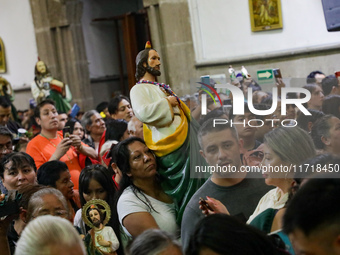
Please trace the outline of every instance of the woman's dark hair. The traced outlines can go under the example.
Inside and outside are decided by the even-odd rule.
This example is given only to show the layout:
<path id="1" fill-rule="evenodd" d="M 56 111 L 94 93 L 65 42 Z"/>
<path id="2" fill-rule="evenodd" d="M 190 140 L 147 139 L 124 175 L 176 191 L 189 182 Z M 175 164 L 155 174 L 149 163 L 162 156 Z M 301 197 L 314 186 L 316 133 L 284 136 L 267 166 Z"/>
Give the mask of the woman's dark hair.
<path id="1" fill-rule="evenodd" d="M 329 135 L 330 125 L 329 120 L 336 116 L 330 115 L 326 115 L 316 121 L 313 126 L 311 131 L 311 135 L 316 149 L 324 149 L 325 147 L 325 145 L 322 140 L 322 137 L 328 137 Z"/>
<path id="2" fill-rule="evenodd" d="M 135 142 L 140 142 L 144 144 L 145 144 L 145 141 L 137 137 L 131 137 L 119 143 L 115 146 L 114 152 L 114 156 L 116 160 L 116 163 L 120 170 L 121 170 L 122 174 L 127 176 L 129 180 L 128 182 L 131 182 L 129 177 L 126 175 L 131 172 L 130 171 L 130 162 L 129 164 L 130 156 L 130 152 L 128 148 L 129 145 Z M 128 183 L 130 184 L 126 186 L 128 186 L 132 183 Z"/>
<path id="3" fill-rule="evenodd" d="M 108 107 L 109 103 L 105 101 L 104 101 L 100 103 L 96 106 L 96 110 L 99 114 L 100 113 L 106 109 Z"/>
<path id="4" fill-rule="evenodd" d="M 115 197 L 117 192 L 116 187 L 111 175 L 110 175 L 108 170 L 104 166 L 97 164 L 93 164 L 95 165 L 90 165 L 84 168 L 81 172 L 79 178 L 79 194 L 81 205 L 82 207 L 86 202 L 83 195 L 84 193 L 88 193 L 89 184 L 92 179 L 98 182 L 103 188 L 107 193 L 107 197 L 106 202 L 110 205 L 112 215 L 107 225 L 112 227 L 116 235 L 119 240 L 120 244 L 122 244 L 120 237 L 120 232 L 118 216 L 115 204 Z M 121 245 L 117 251 L 118 254 L 123 254 L 123 245 Z"/>
<path id="5" fill-rule="evenodd" d="M 324 99 L 322 106 L 322 111 L 326 114 L 331 114 L 339 118 L 340 118 L 340 95 L 330 95 L 325 98 Z"/>
<path id="6" fill-rule="evenodd" d="M 116 163 L 119 169 L 121 170 L 122 174 L 122 178 L 119 184 L 120 188 L 116 201 L 117 203 L 120 196 L 127 187 L 131 186 L 133 192 L 139 200 L 140 200 L 152 210 L 156 211 L 157 212 L 152 206 L 150 202 L 147 197 L 143 194 L 141 189 L 134 185 L 132 179 L 127 174 L 131 173 L 130 172 L 130 151 L 128 148 L 129 145 L 134 143 L 135 142 L 139 142 L 145 145 L 145 141 L 137 137 L 131 137 L 117 144 L 114 149 L 114 154 L 113 158 L 116 159 Z M 140 197 L 140 195 L 142 195 L 146 201 L 145 203 Z"/>
<path id="7" fill-rule="evenodd" d="M 70 128 L 70 133 L 73 134 L 75 123 L 78 123 L 82 126 L 81 122 L 77 119 L 73 118 L 69 119 L 65 124 L 65 127 L 69 126 Z M 83 139 L 82 137 L 81 139 Z"/>
<path id="8" fill-rule="evenodd" d="M 110 157 L 110 161 L 108 166 L 108 170 L 111 175 L 114 176 L 115 176 L 115 172 L 112 167 L 112 164 L 115 163 L 116 163 L 115 146 L 116 148 L 117 144 L 112 144 L 109 152 L 108 153 L 108 157 Z"/>
<path id="9" fill-rule="evenodd" d="M 84 168 L 81 172 L 79 178 L 79 194 L 80 198 L 81 206 L 84 206 L 86 202 L 83 195 L 84 193 L 87 194 L 90 181 L 93 179 L 99 183 L 107 193 L 108 196 L 106 202 L 112 207 L 114 204 L 114 196 L 116 192 L 116 187 L 111 175 L 110 175 L 108 171 L 104 166 L 97 164 L 93 165 L 90 165 Z"/>
<path id="10" fill-rule="evenodd" d="M 309 122 L 313 122 L 311 123 L 313 124 L 319 119 L 325 115 L 323 112 L 316 110 L 312 109 L 308 109 L 308 111 L 312 114 L 310 115 L 306 115 L 300 112 L 300 113 L 297 118 L 297 126 L 298 126 L 308 132 L 310 132 L 308 125 Z"/>
<path id="11" fill-rule="evenodd" d="M 115 114 L 118 112 L 118 107 L 120 102 L 124 99 L 128 102 L 130 103 L 130 101 L 128 97 L 121 95 L 117 95 L 119 96 L 116 96 L 112 99 L 110 101 L 108 105 L 108 110 L 110 114 L 110 115 Z"/>
<path id="12" fill-rule="evenodd" d="M 279 249 L 271 240 L 271 239 L 259 230 L 240 222 L 231 216 L 224 214 L 214 214 L 203 218 L 197 225 L 193 234 L 190 239 L 189 245 L 186 252 L 187 255 L 199 255 L 203 249 L 210 249 L 219 254 L 223 254 L 242 255 L 246 254 L 259 255 L 272 255 L 287 254 L 286 252 L 280 249 L 284 248 L 280 246 Z"/>
<path id="13" fill-rule="evenodd" d="M 60 174 L 65 171 L 69 170 L 65 162 L 54 160 L 53 161 L 49 161 L 40 166 L 38 170 L 37 177 L 38 183 L 42 185 L 49 186 L 56 188 L 56 183 L 60 178 Z"/>
<path id="14" fill-rule="evenodd" d="M 32 157 L 28 154 L 24 152 L 14 152 L 6 155 L 1 159 L 0 164 L 0 175 L 3 179 L 5 169 L 4 167 L 7 163 L 12 162 L 12 167 L 15 168 L 19 168 L 21 167 L 23 163 L 28 163 L 34 170 L 36 173 L 37 169 L 35 163 Z"/>
<path id="15" fill-rule="evenodd" d="M 126 131 L 128 126 L 128 122 L 127 121 L 122 119 L 118 119 L 116 120 L 112 119 L 107 122 L 106 125 L 105 141 L 112 140 L 120 141 Z"/>

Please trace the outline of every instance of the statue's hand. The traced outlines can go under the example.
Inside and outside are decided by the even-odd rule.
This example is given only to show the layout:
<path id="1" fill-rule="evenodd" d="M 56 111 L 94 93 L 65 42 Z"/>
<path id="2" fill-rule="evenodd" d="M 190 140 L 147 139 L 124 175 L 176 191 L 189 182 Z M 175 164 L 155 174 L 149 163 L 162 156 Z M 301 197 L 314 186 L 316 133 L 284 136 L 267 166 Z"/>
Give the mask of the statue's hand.
<path id="1" fill-rule="evenodd" d="M 100 245 L 106 247 L 110 246 L 110 242 L 106 241 L 102 239 L 101 240 L 97 240 L 99 244 Z"/>
<path id="2" fill-rule="evenodd" d="M 176 97 L 174 96 L 168 96 L 167 98 L 171 105 L 173 107 L 177 106 L 179 104 Z"/>

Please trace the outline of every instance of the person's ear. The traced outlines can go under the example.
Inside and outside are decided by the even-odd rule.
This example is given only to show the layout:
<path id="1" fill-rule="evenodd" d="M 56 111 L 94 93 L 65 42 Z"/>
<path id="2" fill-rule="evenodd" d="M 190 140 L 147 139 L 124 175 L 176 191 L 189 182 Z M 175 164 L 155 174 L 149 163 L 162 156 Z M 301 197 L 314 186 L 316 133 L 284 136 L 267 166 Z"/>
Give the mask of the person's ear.
<path id="1" fill-rule="evenodd" d="M 114 171 L 117 167 L 117 165 L 114 161 L 111 165 L 112 169 L 114 169 Z"/>
<path id="2" fill-rule="evenodd" d="M 19 217 L 23 222 L 27 224 L 28 220 L 27 210 L 22 208 L 21 206 L 20 210 L 21 208 L 21 211 L 19 215 Z"/>
<path id="3" fill-rule="evenodd" d="M 307 125 L 308 131 L 311 132 L 313 124 L 313 122 L 309 121 Z"/>
<path id="4" fill-rule="evenodd" d="M 41 119 L 39 117 L 35 117 L 35 120 L 38 125 L 41 126 Z"/>
<path id="5" fill-rule="evenodd" d="M 143 62 L 143 67 L 147 68 L 145 67 L 147 67 L 147 63 L 145 62 Z"/>
<path id="6" fill-rule="evenodd" d="M 331 139 L 324 136 L 323 137 L 322 135 L 321 140 L 326 146 L 330 146 L 331 144 Z"/>
<path id="7" fill-rule="evenodd" d="M 92 125 L 87 125 L 86 128 L 85 132 L 86 131 L 85 133 L 91 132 L 90 131 Z"/>
<path id="8" fill-rule="evenodd" d="M 238 142 L 240 154 L 243 154 L 244 152 L 244 146 L 243 148 L 244 144 L 244 140 L 241 138 L 240 137 Z"/>
<path id="9" fill-rule="evenodd" d="M 206 159 L 206 157 L 203 151 L 204 150 L 199 150 L 201 156 L 205 159 Z"/>
<path id="10" fill-rule="evenodd" d="M 111 165 L 111 167 L 115 173 L 116 175 L 118 172 L 118 168 L 117 164 L 113 162 Z"/>
<path id="11" fill-rule="evenodd" d="M 333 86 L 331 90 L 330 94 L 337 94 L 337 87 L 335 86 Z"/>

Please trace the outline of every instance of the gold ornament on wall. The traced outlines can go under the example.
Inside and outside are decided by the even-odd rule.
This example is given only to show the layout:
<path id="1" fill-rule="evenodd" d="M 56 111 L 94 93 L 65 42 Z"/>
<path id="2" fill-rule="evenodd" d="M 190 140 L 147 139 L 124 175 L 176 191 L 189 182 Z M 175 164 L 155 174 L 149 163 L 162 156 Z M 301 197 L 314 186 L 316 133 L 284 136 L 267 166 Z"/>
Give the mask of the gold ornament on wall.
<path id="1" fill-rule="evenodd" d="M 251 24 L 251 28 L 253 32 L 262 31 L 268 30 L 279 29 L 283 27 L 282 23 L 282 19 L 281 0 L 249 0 L 249 5 Z"/>
<path id="2" fill-rule="evenodd" d="M 5 53 L 3 41 L 2 40 L 0 36 L 0 73 L 5 73 L 6 71 Z"/>

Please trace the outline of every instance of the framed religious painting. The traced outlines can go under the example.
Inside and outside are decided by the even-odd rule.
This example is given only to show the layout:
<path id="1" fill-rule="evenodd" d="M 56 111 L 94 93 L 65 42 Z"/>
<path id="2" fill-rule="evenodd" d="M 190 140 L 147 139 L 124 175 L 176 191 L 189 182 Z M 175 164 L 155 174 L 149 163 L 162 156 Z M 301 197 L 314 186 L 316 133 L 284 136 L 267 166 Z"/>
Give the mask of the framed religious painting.
<path id="1" fill-rule="evenodd" d="M 5 73 L 6 71 L 5 53 L 4 49 L 4 45 L 2 40 L 0 36 L 0 73 Z"/>
<path id="2" fill-rule="evenodd" d="M 251 28 L 253 32 L 271 30 L 275 29 L 279 29 L 283 28 L 282 21 L 281 0 L 249 0 L 249 5 L 251 24 Z"/>

